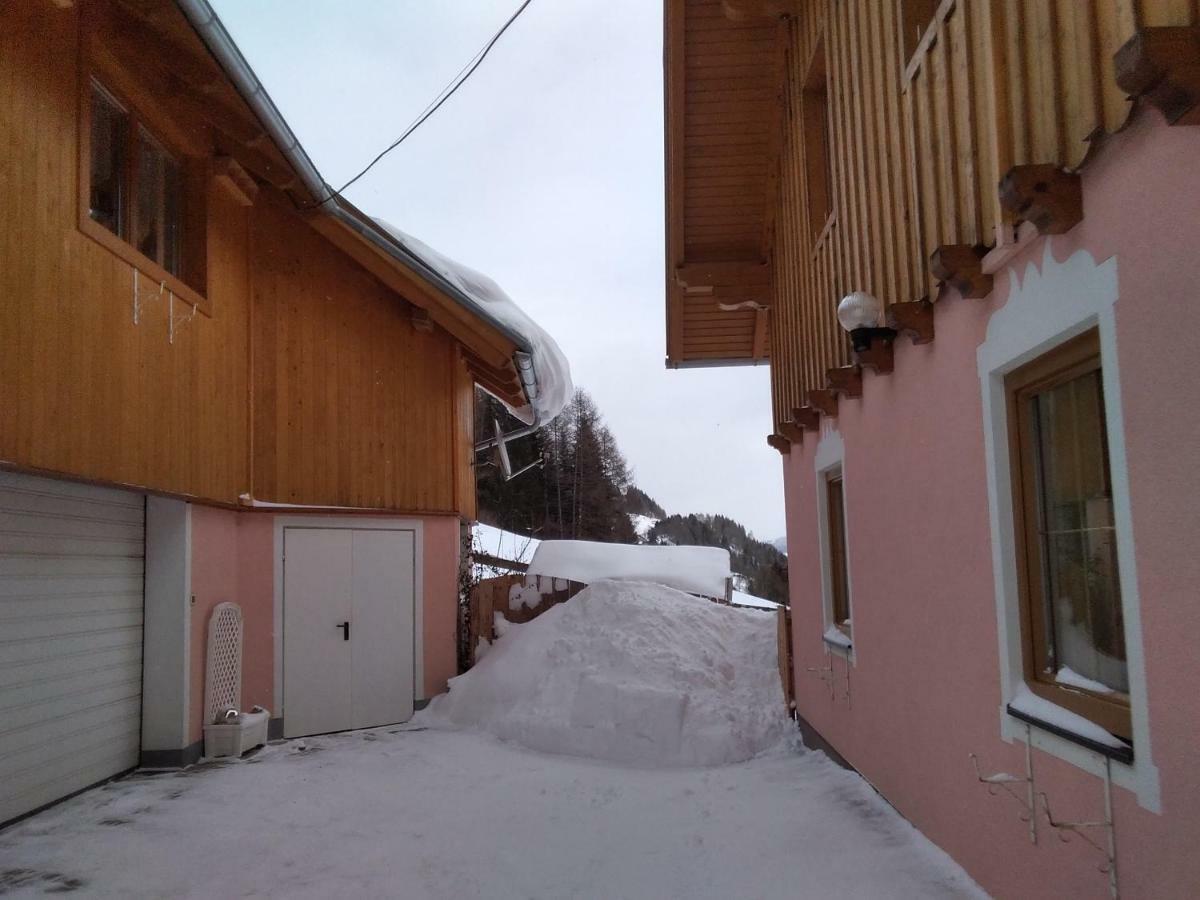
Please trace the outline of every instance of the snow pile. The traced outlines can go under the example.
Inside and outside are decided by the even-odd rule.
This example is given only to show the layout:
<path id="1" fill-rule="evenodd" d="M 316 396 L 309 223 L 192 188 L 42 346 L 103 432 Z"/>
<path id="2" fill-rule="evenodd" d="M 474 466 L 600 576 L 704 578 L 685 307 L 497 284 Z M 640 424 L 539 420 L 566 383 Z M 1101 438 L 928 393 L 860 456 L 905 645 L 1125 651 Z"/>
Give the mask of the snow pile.
<path id="1" fill-rule="evenodd" d="M 746 760 L 778 742 L 786 730 L 781 683 L 776 663 L 776 625 L 774 617 L 720 605 L 657 584 L 601 581 L 524 625 L 509 624 L 505 635 L 470 672 L 451 680 L 449 693 L 437 698 L 418 718 L 425 724 L 476 728 L 536 750 L 648 766 L 720 765 Z"/>
<path id="2" fill-rule="evenodd" d="M 559 414 L 569 401 L 574 390 L 568 361 L 553 338 L 530 317 L 489 277 L 455 261 L 382 219 L 374 220 L 409 251 L 473 301 L 482 313 L 525 340 L 531 350 L 531 361 L 537 386 L 527 406 L 518 408 L 508 407 L 513 414 L 528 424 L 548 422 Z"/>
<path id="3" fill-rule="evenodd" d="M 691 546 L 634 545 L 583 541 L 556 541 L 542 541 L 538 547 L 528 568 L 528 575 L 547 575 L 589 584 L 602 580 L 649 582 L 670 586 L 682 591 L 720 598 L 725 598 L 727 580 L 731 575 L 729 552 L 723 548 Z"/>

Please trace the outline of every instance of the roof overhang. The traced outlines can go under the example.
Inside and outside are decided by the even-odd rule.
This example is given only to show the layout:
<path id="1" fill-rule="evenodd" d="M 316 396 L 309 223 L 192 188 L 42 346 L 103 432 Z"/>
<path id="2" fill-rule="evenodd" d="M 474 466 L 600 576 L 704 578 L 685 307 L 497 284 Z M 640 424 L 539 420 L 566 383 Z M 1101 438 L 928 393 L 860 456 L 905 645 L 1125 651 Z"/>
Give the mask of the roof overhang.
<path id="1" fill-rule="evenodd" d="M 422 321 L 439 326 L 461 343 L 468 368 L 478 384 L 513 408 L 530 407 L 539 386 L 528 362 L 532 350 L 527 341 L 397 241 L 388 231 L 336 193 L 324 181 L 207 0 L 113 0 L 120 22 L 117 32 L 131 46 L 163 48 L 164 70 L 161 74 L 165 87 L 215 130 L 219 152 L 227 153 L 255 178 L 291 195 L 315 229 L 418 309 L 424 310 Z"/>
<path id="2" fill-rule="evenodd" d="M 775 182 L 781 135 L 782 104 L 779 95 L 786 43 L 785 16 L 799 0 L 665 0 L 664 33 L 666 169 L 666 302 L 667 366 L 674 367 L 757 364 L 770 359 L 770 313 L 775 297 L 771 257 Z"/>

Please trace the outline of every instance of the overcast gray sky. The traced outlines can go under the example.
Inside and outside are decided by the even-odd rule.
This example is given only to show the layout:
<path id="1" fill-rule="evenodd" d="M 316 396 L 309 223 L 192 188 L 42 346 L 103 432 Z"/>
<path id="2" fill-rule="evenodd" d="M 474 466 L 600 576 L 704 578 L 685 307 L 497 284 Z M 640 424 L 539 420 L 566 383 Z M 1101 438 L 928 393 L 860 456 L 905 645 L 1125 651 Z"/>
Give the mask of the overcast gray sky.
<path id="1" fill-rule="evenodd" d="M 784 534 L 781 461 L 764 443 L 770 427 L 769 376 L 766 366 L 668 371 L 665 366 L 661 3 L 656 0 L 534 0 L 470 79 L 423 127 L 346 193 L 352 202 L 493 278 L 557 339 L 571 362 L 575 382 L 593 395 L 632 467 L 637 484 L 671 512 L 720 512 L 741 521 L 763 540 Z M 520 0 L 215 0 L 215 8 L 327 181 L 339 186 L 399 135 L 514 11 Z"/>

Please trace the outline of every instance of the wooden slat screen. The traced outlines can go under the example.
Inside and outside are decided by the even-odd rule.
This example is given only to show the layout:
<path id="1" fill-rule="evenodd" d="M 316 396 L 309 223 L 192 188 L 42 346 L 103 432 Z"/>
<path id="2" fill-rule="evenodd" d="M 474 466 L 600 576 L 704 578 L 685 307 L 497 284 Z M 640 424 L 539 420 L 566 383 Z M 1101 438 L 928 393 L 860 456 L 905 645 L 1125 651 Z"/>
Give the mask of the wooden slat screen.
<path id="1" fill-rule="evenodd" d="M 788 420 L 810 390 L 825 387 L 825 369 L 848 363 L 847 340 L 836 323 L 836 304 L 846 292 L 865 289 L 888 304 L 936 297 L 938 286 L 929 275 L 929 255 L 944 245 L 990 246 L 1011 240 L 1012 222 L 999 203 L 998 184 L 1013 165 L 1052 164 L 1072 171 L 1084 165 L 1092 148 L 1127 122 L 1132 106 L 1114 79 L 1113 54 L 1141 27 L 1200 24 L 1200 0 L 942 0 L 912 58 L 905 60 L 898 4 L 892 0 L 813 0 L 788 22 L 782 101 L 785 106 L 772 249 L 777 299 L 772 314 L 772 376 L 775 429 Z M 833 212 L 828 223 L 811 222 L 803 86 L 819 45 L 827 71 Z"/>

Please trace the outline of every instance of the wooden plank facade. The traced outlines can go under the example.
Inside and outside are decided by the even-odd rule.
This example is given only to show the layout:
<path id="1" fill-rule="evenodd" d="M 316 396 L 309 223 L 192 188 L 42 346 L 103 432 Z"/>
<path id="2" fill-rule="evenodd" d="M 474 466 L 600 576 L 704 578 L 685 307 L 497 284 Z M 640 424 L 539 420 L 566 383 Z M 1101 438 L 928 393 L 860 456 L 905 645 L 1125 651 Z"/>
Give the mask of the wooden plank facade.
<path id="1" fill-rule="evenodd" d="M 308 209 L 311 199 L 173 3 L 148 0 L 56 4 L 40 0 L 5 3 L 0 31 L 0 189 L 7 221 L 0 236 L 0 464 L 230 505 L 254 501 L 474 515 L 473 385 L 480 380 L 500 395 L 522 400 L 508 338 L 434 297 L 437 292 L 360 242 L 352 248 L 349 230 Z M 183 283 L 111 235 L 105 242 L 83 227 L 85 116 L 92 76 L 131 100 L 200 178 L 203 269 L 200 282 Z"/>
<path id="2" fill-rule="evenodd" d="M 849 342 L 835 320 L 838 299 L 856 289 L 878 296 L 902 325 L 926 319 L 920 338 L 931 338 L 932 318 L 925 307 L 902 306 L 936 299 L 946 282 L 967 296 L 983 296 L 990 287 L 988 253 L 1013 246 L 1024 232 L 1064 230 L 1079 219 L 1077 174 L 1101 140 L 1124 127 L 1136 98 L 1161 72 L 1137 82 L 1128 60 L 1159 39 L 1177 41 L 1175 53 L 1194 79 L 1200 0 L 817 0 L 767 3 L 744 0 L 666 0 L 668 251 L 667 255 L 668 365 L 725 364 L 755 360 L 746 336 L 752 307 L 769 307 L 775 442 L 781 446 L 814 422 L 813 392 L 830 388 L 828 370 L 853 364 Z M 730 272 L 764 261 L 771 275 L 732 278 L 705 294 L 686 275 L 700 263 Z M 1190 92 L 1170 87 L 1184 112 L 1195 104 Z M 1166 111 L 1169 99 L 1145 95 Z M 708 160 L 722 159 L 719 175 Z"/>

